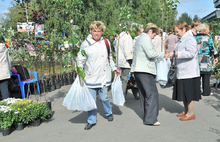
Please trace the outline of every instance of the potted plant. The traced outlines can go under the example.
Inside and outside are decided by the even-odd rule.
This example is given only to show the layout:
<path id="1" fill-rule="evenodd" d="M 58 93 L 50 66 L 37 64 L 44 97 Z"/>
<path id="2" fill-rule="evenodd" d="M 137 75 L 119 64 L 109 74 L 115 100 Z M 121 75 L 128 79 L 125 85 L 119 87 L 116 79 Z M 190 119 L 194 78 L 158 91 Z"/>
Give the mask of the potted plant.
<path id="1" fill-rule="evenodd" d="M 6 136 L 10 134 L 11 132 L 11 127 L 14 121 L 15 117 L 16 114 L 17 116 L 18 112 L 17 112 L 12 108 L 11 108 L 8 106 L 0 106 L 0 124 L 2 131 L 3 136 Z"/>
<path id="2" fill-rule="evenodd" d="M 14 121 L 17 127 L 17 130 L 23 130 L 24 126 L 24 124 L 28 124 L 29 121 L 31 121 L 30 115 L 29 115 L 27 107 L 30 101 L 21 99 L 17 99 L 15 102 L 10 105 L 10 107 L 14 109 L 18 112 L 16 116 L 15 114 L 15 119 Z"/>
<path id="3" fill-rule="evenodd" d="M 32 102 L 29 106 L 29 108 L 28 108 L 31 119 L 33 121 L 32 125 L 35 126 L 39 126 L 41 122 L 42 118 L 44 121 L 48 116 L 52 114 L 52 112 L 47 106 L 45 102 L 40 102 L 32 101 Z"/>

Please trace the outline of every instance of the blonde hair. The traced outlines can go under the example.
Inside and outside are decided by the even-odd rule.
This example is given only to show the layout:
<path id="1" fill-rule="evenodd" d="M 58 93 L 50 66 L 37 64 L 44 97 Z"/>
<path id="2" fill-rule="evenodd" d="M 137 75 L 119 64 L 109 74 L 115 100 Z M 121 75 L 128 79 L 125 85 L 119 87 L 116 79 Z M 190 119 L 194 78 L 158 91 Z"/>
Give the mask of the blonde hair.
<path id="1" fill-rule="evenodd" d="M 179 22 L 174 26 L 183 31 L 184 27 L 185 28 L 187 32 L 189 29 L 189 27 L 186 22 Z"/>
<path id="2" fill-rule="evenodd" d="M 148 23 L 145 28 L 144 31 L 146 33 L 148 33 L 151 29 L 152 31 L 152 33 L 156 33 L 158 35 L 159 34 L 159 30 L 157 26 L 156 25 L 152 23 Z"/>
<path id="3" fill-rule="evenodd" d="M 141 34 L 144 30 L 143 25 L 139 25 L 141 26 L 137 27 L 137 33 L 139 31 Z"/>
<path id="4" fill-rule="evenodd" d="M 204 33 L 206 29 L 207 30 L 210 28 L 208 24 L 204 23 L 202 24 L 200 24 L 199 31 L 198 29 L 199 33 Z"/>
<path id="5" fill-rule="evenodd" d="M 102 32 L 104 32 L 106 28 L 106 27 L 103 22 L 99 21 L 93 21 L 90 26 L 90 31 L 91 33 L 93 29 L 99 29 L 97 28 L 101 29 Z"/>
<path id="6" fill-rule="evenodd" d="M 196 20 L 197 21 L 192 21 L 191 26 L 191 28 L 194 28 L 194 26 L 198 26 L 202 23 L 200 21 Z"/>

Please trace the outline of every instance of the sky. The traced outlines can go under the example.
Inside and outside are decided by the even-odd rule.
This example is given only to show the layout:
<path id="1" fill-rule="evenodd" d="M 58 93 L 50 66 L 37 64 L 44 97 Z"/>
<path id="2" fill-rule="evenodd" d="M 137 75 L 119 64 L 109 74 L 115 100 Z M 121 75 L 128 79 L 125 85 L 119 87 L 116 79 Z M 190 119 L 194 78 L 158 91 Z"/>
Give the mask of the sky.
<path id="1" fill-rule="evenodd" d="M 194 15 L 198 15 L 199 18 L 202 18 L 206 16 L 212 12 L 216 10 L 214 6 L 213 0 L 178 0 L 180 1 L 180 5 L 179 3 L 177 9 L 178 13 L 178 17 L 182 15 L 181 14 L 185 12 L 189 14 L 193 19 Z M 4 14 L 3 13 L 8 11 L 7 8 L 13 6 L 9 3 L 14 0 L 0 0 L 0 15 Z"/>
<path id="2" fill-rule="evenodd" d="M 178 0 L 181 2 L 177 4 L 178 17 L 182 15 L 182 13 L 187 13 L 192 17 L 190 18 L 194 18 L 194 15 L 198 15 L 199 18 L 202 18 L 206 16 L 212 12 L 216 10 L 216 8 L 214 6 L 213 0 Z"/>

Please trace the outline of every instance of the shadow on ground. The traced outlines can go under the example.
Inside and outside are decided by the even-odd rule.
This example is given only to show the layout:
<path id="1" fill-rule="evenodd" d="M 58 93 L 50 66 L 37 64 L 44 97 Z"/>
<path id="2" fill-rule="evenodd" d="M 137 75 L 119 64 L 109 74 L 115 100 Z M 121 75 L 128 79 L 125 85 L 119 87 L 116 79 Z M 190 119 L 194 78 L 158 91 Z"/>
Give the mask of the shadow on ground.
<path id="1" fill-rule="evenodd" d="M 178 103 L 176 102 L 178 101 L 173 100 L 165 95 L 161 94 L 159 94 L 159 110 L 162 110 L 164 108 L 167 112 L 174 113 L 179 113 L 183 111 L 184 109 L 184 107 Z"/>
<path id="2" fill-rule="evenodd" d="M 213 94 L 214 95 L 212 95 L 209 97 L 203 96 L 202 98 L 205 104 L 208 105 L 212 106 L 213 108 L 220 112 L 220 94 L 219 96 L 220 93 L 218 89 L 212 88 L 211 89 L 211 90 Z M 214 99 L 211 98 L 214 97 Z"/>
<path id="3" fill-rule="evenodd" d="M 182 112 L 184 108 L 183 107 L 183 106 L 176 102 L 177 101 L 172 100 L 168 97 L 166 95 L 160 94 L 159 95 L 159 110 L 165 109 L 165 111 L 172 113 L 178 113 Z M 143 115 L 140 104 L 140 100 L 136 100 L 133 98 L 128 98 L 126 103 L 125 106 L 131 109 L 142 119 L 143 117 Z M 128 93 L 128 95 L 132 95 L 133 96 L 131 93 Z"/>
<path id="4" fill-rule="evenodd" d="M 69 120 L 71 123 L 87 123 L 87 119 L 88 117 L 87 112 L 83 112 L 81 113 L 75 117 Z M 97 95 L 96 101 L 97 99 L 96 103 L 97 107 L 96 113 L 103 117 L 104 119 L 108 119 L 107 118 L 104 113 L 103 106 L 101 102 L 100 100 L 99 102 L 99 98 Z M 122 115 L 122 113 L 118 106 L 115 105 L 111 103 L 112 107 L 113 116 L 114 115 Z M 78 112 L 76 111 L 72 112 L 74 113 Z"/>

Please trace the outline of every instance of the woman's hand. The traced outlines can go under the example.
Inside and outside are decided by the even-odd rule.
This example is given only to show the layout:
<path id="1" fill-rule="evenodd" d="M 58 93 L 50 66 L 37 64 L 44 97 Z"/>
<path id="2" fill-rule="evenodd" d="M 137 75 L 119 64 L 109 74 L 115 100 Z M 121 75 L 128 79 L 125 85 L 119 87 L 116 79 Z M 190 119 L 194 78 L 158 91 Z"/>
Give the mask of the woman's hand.
<path id="1" fill-rule="evenodd" d="M 218 63 L 218 58 L 215 58 L 213 62 L 214 65 Z"/>
<path id="2" fill-rule="evenodd" d="M 119 75 L 119 69 L 115 69 L 117 70 L 114 70 L 114 73 L 118 75 Z"/>
<path id="3" fill-rule="evenodd" d="M 172 58 L 174 53 L 174 52 L 170 52 L 168 56 L 170 58 Z M 179 52 L 175 51 L 175 56 L 179 55 L 178 54 L 178 53 Z"/>
<path id="4" fill-rule="evenodd" d="M 168 57 L 168 54 L 166 54 L 168 53 L 164 54 L 164 57 L 167 61 Z"/>

